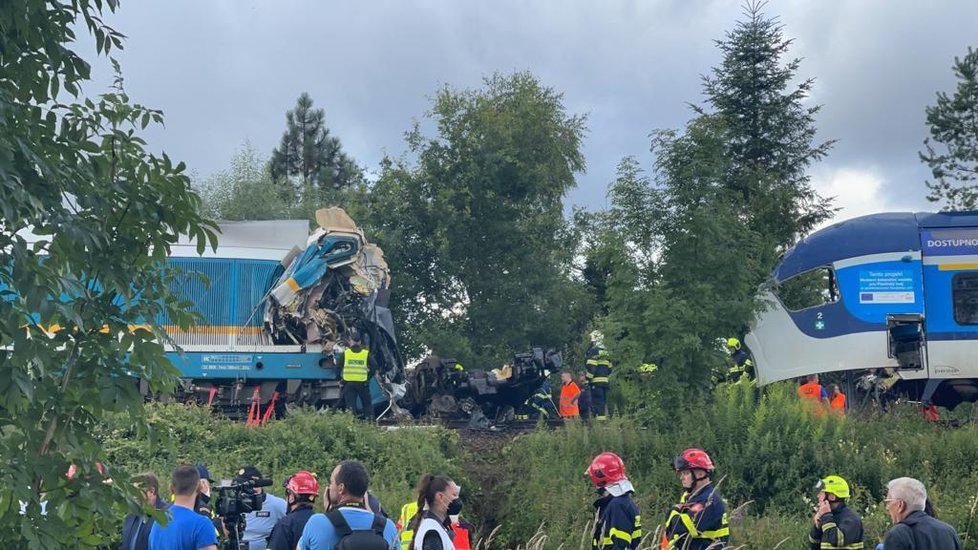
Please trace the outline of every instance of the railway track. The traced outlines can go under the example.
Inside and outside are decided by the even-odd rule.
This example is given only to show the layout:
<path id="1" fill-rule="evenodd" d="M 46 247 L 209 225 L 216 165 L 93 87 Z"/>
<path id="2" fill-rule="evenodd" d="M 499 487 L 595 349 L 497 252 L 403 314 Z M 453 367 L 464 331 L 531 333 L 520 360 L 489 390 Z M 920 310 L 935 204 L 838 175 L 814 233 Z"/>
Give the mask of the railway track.
<path id="1" fill-rule="evenodd" d="M 422 419 L 411 422 L 401 422 L 385 419 L 378 422 L 380 426 L 390 429 L 409 429 L 416 428 L 421 429 L 429 427 L 442 427 L 461 432 L 468 432 L 482 434 L 505 434 L 510 435 L 535 431 L 541 426 L 551 430 L 563 427 L 564 423 L 563 419 L 553 419 L 545 421 L 525 420 L 511 421 L 493 425 L 488 428 L 471 428 L 469 420 L 465 419 L 458 420 L 454 419 Z"/>

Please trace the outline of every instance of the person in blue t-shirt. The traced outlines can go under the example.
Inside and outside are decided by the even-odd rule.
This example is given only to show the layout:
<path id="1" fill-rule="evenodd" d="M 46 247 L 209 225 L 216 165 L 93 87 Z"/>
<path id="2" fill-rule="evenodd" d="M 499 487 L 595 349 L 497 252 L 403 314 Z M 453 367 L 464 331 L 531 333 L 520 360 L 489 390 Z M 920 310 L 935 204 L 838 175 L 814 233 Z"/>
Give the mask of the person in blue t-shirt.
<path id="1" fill-rule="evenodd" d="M 173 471 L 170 490 L 174 495 L 174 500 L 167 512 L 168 521 L 165 526 L 158 523 L 154 524 L 150 533 L 149 546 L 150 550 L 217 550 L 217 538 L 214 526 L 210 520 L 194 511 L 195 504 L 199 488 L 200 476 L 196 467 L 189 465 L 181 465 Z"/>
<path id="2" fill-rule="evenodd" d="M 327 507 L 332 502 L 353 531 L 370 530 L 377 516 L 383 519 L 384 525 L 383 536 L 389 547 L 394 547 L 397 536 L 397 529 L 391 520 L 379 515 L 379 511 L 368 510 L 364 502 L 369 483 L 369 476 L 362 464 L 355 461 L 344 461 L 335 467 L 331 474 L 330 483 L 325 492 Z M 307 522 L 298 545 L 298 550 L 331 550 L 340 542 L 336 530 L 326 514 L 315 514 Z"/>

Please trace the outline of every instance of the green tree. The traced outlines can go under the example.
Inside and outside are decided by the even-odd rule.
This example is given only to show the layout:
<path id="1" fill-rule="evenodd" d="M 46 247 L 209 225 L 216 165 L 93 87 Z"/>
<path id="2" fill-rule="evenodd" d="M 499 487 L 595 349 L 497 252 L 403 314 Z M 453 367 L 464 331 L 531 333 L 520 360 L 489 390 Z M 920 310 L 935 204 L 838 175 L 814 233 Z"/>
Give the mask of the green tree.
<path id="1" fill-rule="evenodd" d="M 969 47 L 964 58 L 955 58 L 953 70 L 958 82 L 953 97 L 944 92 L 938 92 L 936 104 L 925 109 L 930 135 L 924 142 L 926 152 L 919 153 L 921 160 L 929 166 L 934 181 L 925 182 L 930 191 L 927 199 L 934 202 L 945 201 L 944 208 L 950 210 L 972 210 L 978 207 L 978 50 Z"/>
<path id="2" fill-rule="evenodd" d="M 273 150 L 270 161 L 272 179 L 280 182 L 289 181 L 298 191 L 308 193 L 308 189 L 318 189 L 328 195 L 329 191 L 352 185 L 362 180 L 362 172 L 343 150 L 339 138 L 331 134 L 325 123 L 325 113 L 323 109 L 314 109 L 311 97 L 305 91 L 299 96 L 295 108 L 286 113 L 286 130 L 283 135 L 279 147 Z"/>
<path id="3" fill-rule="evenodd" d="M 215 219 L 236 220 L 290 219 L 295 215 L 291 203 L 291 191 L 287 192 L 277 189 L 271 176 L 268 161 L 255 150 L 250 143 L 246 143 L 232 157 L 230 168 L 212 175 L 204 180 L 195 182 L 195 186 L 203 200 L 203 210 L 204 214 Z"/>
<path id="4" fill-rule="evenodd" d="M 698 109 L 699 114 L 712 112 L 723 117 L 724 155 L 730 159 L 730 173 L 724 176 L 723 185 L 732 192 L 730 196 L 752 229 L 772 240 L 774 247 L 766 260 L 773 262 L 779 252 L 832 215 L 831 200 L 821 197 L 812 186 L 807 168 L 827 155 L 834 141 L 816 143 L 815 116 L 822 106 L 808 106 L 804 104 L 814 83 L 810 78 L 797 83 L 800 58 L 785 60 L 793 40 L 784 38 L 783 27 L 777 19 L 762 14 L 763 2 L 751 1 L 745 5 L 745 16 L 725 38 L 716 42 L 724 60 L 703 80 L 707 107 Z"/>
<path id="5" fill-rule="evenodd" d="M 374 232 L 400 274 L 394 278 L 397 314 L 419 317 L 412 324 L 413 340 L 439 352 L 493 362 L 516 348 L 532 344 L 559 345 L 577 331 L 587 301 L 580 285 L 571 279 L 571 268 L 577 237 L 563 214 L 563 197 L 575 184 L 575 175 L 585 167 L 580 149 L 585 118 L 566 114 L 561 94 L 543 86 L 528 72 L 487 78 L 483 89 L 460 91 L 445 87 L 435 96 L 430 114 L 438 135 L 425 136 L 417 125 L 407 139 L 416 164 L 404 159 L 386 161 L 371 200 Z"/>
<path id="6" fill-rule="evenodd" d="M 827 154 L 832 142 L 815 143 L 814 116 L 819 108 L 802 105 L 812 85 L 811 79 L 794 86 L 799 60 L 782 61 L 792 42 L 784 38 L 782 26 L 760 12 L 761 4 L 749 3 L 745 18 L 717 44 L 724 59 L 704 81 L 705 106 L 695 108 L 696 116 L 682 129 L 653 132 L 654 173 L 651 181 L 636 172 L 634 163 L 624 162 L 610 191 L 612 206 L 602 228 L 606 234 L 597 242 L 628 244 L 608 280 L 608 313 L 600 324 L 626 369 L 645 361 L 664 361 L 657 376 L 657 386 L 674 388 L 663 399 L 707 389 L 710 375 L 724 364 L 715 339 L 743 334 L 759 304 L 754 295 L 785 248 L 831 215 L 830 201 L 819 196 L 812 186 L 806 169 Z"/>
<path id="7" fill-rule="evenodd" d="M 92 431 L 112 412 L 126 412 L 135 436 L 149 444 L 142 398 L 131 376 L 145 380 L 152 391 L 168 391 L 176 379 L 176 371 L 164 355 L 165 334 L 155 323 L 163 315 L 186 329 L 193 319 L 167 285 L 177 275 L 166 268 L 166 255 L 180 234 L 191 235 L 202 252 L 206 242 L 215 243 L 212 223 L 199 216 L 200 199 L 192 192 L 182 163 L 148 153 L 137 131 L 162 120 L 162 113 L 131 103 L 118 76 L 114 88 L 96 99 L 79 100 L 80 87 L 89 79 L 90 65 L 70 47 L 76 43 L 76 30 L 85 29 L 94 36 L 98 55 L 121 47 L 123 36 L 103 23 L 104 10 L 116 10 L 115 0 L 78 0 L 70 3 L 14 2 L 0 6 L 0 251 L 0 350 L 0 472 L 0 539 L 21 548 L 95 547 L 112 519 L 138 506 L 127 472 L 105 464 L 116 483 L 106 485 L 94 464 L 105 459 Z M 72 462 L 80 474 L 69 482 L 64 476 Z M 47 501 L 47 516 L 41 516 L 40 501 Z M 18 502 L 26 503 L 26 514 L 20 514 Z"/>

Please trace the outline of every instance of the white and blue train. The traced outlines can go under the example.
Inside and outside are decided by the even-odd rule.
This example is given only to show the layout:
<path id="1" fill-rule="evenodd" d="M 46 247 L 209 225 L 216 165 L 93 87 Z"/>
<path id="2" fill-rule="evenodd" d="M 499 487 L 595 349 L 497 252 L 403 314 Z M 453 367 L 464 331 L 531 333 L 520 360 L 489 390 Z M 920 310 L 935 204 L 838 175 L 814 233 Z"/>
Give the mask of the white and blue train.
<path id="1" fill-rule="evenodd" d="M 978 401 L 978 212 L 946 212 L 938 213 L 886 213 L 863 216 L 826 227 L 805 238 L 784 254 L 763 294 L 769 306 L 758 315 L 745 341 L 753 354 L 760 384 L 820 373 L 869 369 L 891 369 L 900 379 L 898 385 L 916 400 L 952 408 L 963 401 Z"/>

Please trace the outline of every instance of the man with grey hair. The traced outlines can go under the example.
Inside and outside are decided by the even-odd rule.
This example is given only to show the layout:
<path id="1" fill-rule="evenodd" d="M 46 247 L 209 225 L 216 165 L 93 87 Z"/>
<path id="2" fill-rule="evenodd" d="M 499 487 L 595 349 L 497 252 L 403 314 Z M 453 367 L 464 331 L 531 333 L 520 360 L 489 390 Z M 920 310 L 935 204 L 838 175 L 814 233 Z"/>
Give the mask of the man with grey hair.
<path id="1" fill-rule="evenodd" d="M 884 550 L 958 550 L 962 548 L 960 540 L 953 527 L 928 515 L 923 511 L 927 500 L 927 492 L 922 482 L 913 478 L 901 477 L 890 481 L 887 485 L 887 495 L 884 503 L 893 525 L 885 534 L 883 545 Z"/>

